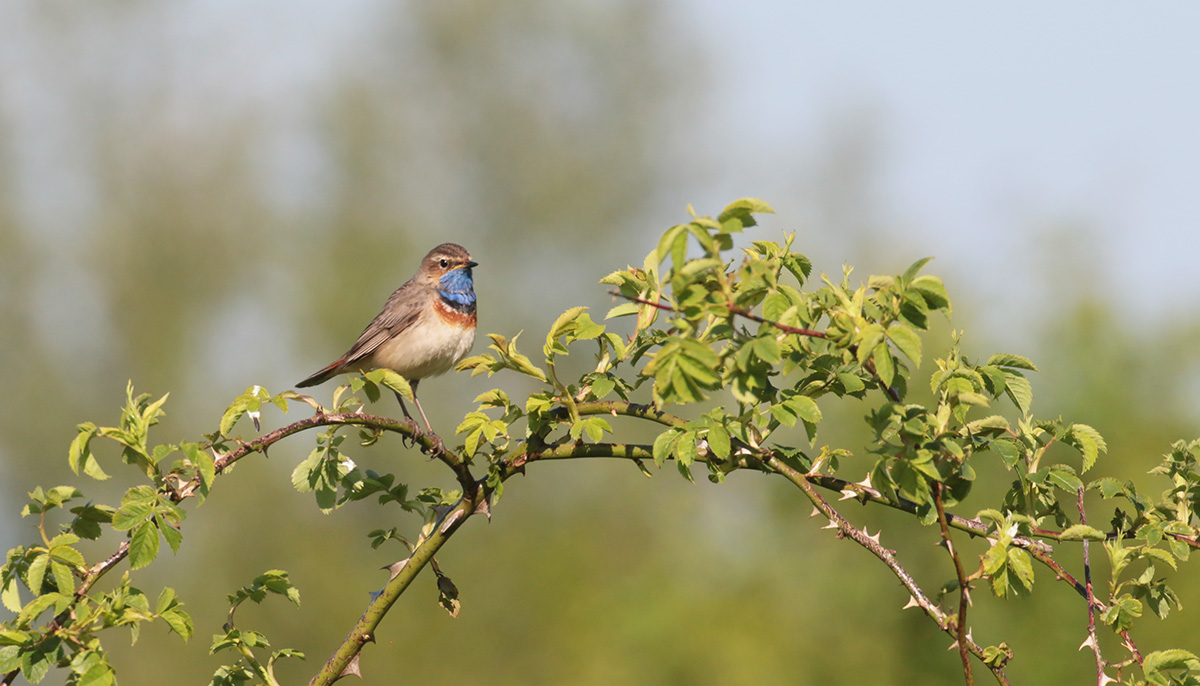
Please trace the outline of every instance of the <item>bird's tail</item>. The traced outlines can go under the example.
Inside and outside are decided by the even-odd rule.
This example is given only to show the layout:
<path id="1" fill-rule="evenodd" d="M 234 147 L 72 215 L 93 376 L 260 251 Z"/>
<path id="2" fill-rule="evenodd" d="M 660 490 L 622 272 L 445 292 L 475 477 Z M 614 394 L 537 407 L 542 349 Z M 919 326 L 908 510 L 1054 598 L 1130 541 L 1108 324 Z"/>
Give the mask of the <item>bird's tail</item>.
<path id="1" fill-rule="evenodd" d="M 295 385 L 299 388 L 314 386 L 323 383 L 344 370 L 345 355 L 326 367 L 314 373 L 302 381 Z"/>

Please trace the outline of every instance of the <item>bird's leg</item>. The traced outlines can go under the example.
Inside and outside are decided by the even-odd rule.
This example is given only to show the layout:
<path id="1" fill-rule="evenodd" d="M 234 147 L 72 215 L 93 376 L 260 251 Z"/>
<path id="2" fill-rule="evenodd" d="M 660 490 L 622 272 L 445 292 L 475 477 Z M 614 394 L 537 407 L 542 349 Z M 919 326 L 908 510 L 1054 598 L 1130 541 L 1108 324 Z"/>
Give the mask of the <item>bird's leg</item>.
<path id="1" fill-rule="evenodd" d="M 402 396 L 399 392 L 395 391 L 394 390 L 394 394 L 399 404 L 406 419 L 412 422 L 412 418 L 407 408 Z"/>
<path id="2" fill-rule="evenodd" d="M 433 430 L 424 412 L 417 395 L 417 387 L 420 380 L 414 380 L 411 384 L 413 395 L 413 399 L 424 422 L 427 434 L 432 437 L 434 441 L 434 445 L 430 451 L 430 454 L 435 454 L 440 451 L 444 450 L 444 445 L 439 437 Z"/>
<path id="3" fill-rule="evenodd" d="M 403 413 L 410 426 L 415 430 L 418 428 L 415 422 L 409 413 L 402 397 L 400 393 L 394 391 L 395 396 L 401 407 Z M 406 447 L 411 447 L 411 438 L 407 437 L 402 437 L 402 441 Z"/>

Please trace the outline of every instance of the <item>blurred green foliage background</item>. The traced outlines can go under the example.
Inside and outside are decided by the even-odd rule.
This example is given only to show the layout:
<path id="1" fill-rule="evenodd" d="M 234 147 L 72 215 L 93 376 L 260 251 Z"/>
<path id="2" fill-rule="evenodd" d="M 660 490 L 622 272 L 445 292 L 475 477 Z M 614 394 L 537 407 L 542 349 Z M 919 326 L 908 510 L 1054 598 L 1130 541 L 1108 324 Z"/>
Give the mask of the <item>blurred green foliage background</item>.
<path id="1" fill-rule="evenodd" d="M 770 108 L 771 93 L 713 92 L 711 53 L 667 2 L 551 3 L 538 0 L 225 8 L 136 1 L 15 3 L 0 10 L 5 112 L 0 121 L 0 407 L 0 541 L 7 550 L 33 532 L 15 517 L 28 489 L 72 481 L 64 457 L 78 421 L 115 422 L 127 379 L 140 391 L 172 394 L 158 439 L 167 443 L 214 429 L 225 403 L 253 383 L 278 392 L 341 353 L 432 244 L 459 241 L 479 260 L 480 330 L 538 339 L 563 308 L 584 303 L 603 313 L 610 302 L 597 279 L 646 255 L 662 229 L 685 218 L 685 202 L 708 214 L 740 195 L 762 195 L 776 206 L 804 205 L 804 215 L 768 218 L 761 234 L 800 229 L 796 247 L 835 279 L 845 261 L 868 273 L 897 273 L 926 253 L 941 257 L 928 270 L 947 276 L 958 327 L 976 356 L 1006 349 L 1036 359 L 1035 412 L 1092 424 L 1108 438 L 1110 454 L 1097 471 L 1139 480 L 1173 439 L 1195 436 L 1196 314 L 1174 310 L 1131 316 L 1113 296 L 1089 226 L 1046 217 L 1023 252 L 1019 279 L 971 271 L 994 245 L 910 239 L 872 193 L 885 128 L 871 109 L 831 112 L 817 149 L 789 156 L 776 175 L 794 181 L 787 199 L 745 188 L 714 198 L 723 170 L 755 160 L 705 148 L 691 120 L 716 100 Z M 796 492 L 765 479 L 740 474 L 724 485 L 687 484 L 670 469 L 648 481 L 627 463 L 541 464 L 510 486 L 491 523 L 471 522 L 439 559 L 462 592 L 463 613 L 453 620 L 438 607 L 432 576 L 403 598 L 364 657 L 364 683 L 623 684 L 961 684 L 958 660 L 924 616 L 899 610 L 907 599 L 890 575 L 864 552 L 819 530 Z M 176 587 L 197 621 L 197 638 L 185 647 L 160 626 L 131 648 L 112 642 L 123 684 L 160 684 L 167 674 L 201 681 L 220 663 L 205 650 L 224 618 L 225 595 L 266 569 L 287 568 L 302 594 L 302 608 L 279 602 L 242 610 L 240 622 L 310 656 L 282 672 L 290 683 L 307 679 L 358 615 L 400 549 L 370 550 L 365 532 L 398 524 L 412 533 L 417 522 L 359 503 L 327 517 L 290 487 L 288 474 L 310 446 L 303 438 L 239 466 L 186 522 L 184 548 L 149 568 L 138 584 L 152 596 L 162 584 Z M 980 643 L 1011 642 L 1013 683 L 1063 683 L 1088 677 L 1092 655 L 1078 652 L 1087 618 L 1079 599 L 1039 568 L 1036 596 L 999 603 L 981 596 L 973 613 Z M 953 574 L 932 532 L 895 513 L 851 507 L 856 523 L 878 530 L 924 584 L 935 589 Z M 488 381 L 454 374 L 422 385 L 424 405 L 445 437 Z M 451 483 L 435 464 L 387 439 L 355 459 L 410 475 L 413 486 Z M 864 406 L 830 407 L 818 441 L 865 454 Z M 1194 627 L 1200 582 L 1180 581 L 1186 613 L 1153 625 L 1167 637 Z M 116 485 L 84 483 L 88 496 L 112 499 Z"/>

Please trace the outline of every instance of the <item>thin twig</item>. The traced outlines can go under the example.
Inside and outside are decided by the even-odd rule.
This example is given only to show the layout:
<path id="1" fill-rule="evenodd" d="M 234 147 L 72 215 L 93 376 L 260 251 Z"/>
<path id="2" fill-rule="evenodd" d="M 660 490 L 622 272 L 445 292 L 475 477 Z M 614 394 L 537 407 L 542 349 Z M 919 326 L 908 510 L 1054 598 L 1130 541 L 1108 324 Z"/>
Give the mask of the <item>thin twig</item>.
<path id="1" fill-rule="evenodd" d="M 965 635 L 960 638 L 954 621 L 932 602 L 903 566 L 897 560 L 894 552 L 882 546 L 877 535 L 872 537 L 853 526 L 820 495 L 804 474 L 792 468 L 774 455 L 764 458 L 767 465 L 781 474 L 804 492 L 813 504 L 830 522 L 830 527 L 838 530 L 839 534 L 854 541 L 876 556 L 894 573 L 911 595 L 910 605 L 916 605 L 935 621 L 942 630 L 961 642 L 968 652 L 984 662 L 998 682 L 1005 686 L 1009 684 L 1003 668 L 1006 660 L 1002 658 L 991 663 L 984 661 L 984 650 Z"/>
<path id="2" fill-rule="evenodd" d="M 957 634 L 956 643 L 963 666 L 965 679 L 967 686 L 973 686 L 974 682 L 971 668 L 970 657 L 966 642 L 968 634 L 967 627 L 967 611 L 970 600 L 969 588 L 960 558 L 952 542 L 943 501 L 943 493 L 944 487 L 942 483 L 935 480 L 933 494 L 941 532 L 942 542 L 953 562 L 959 587 L 959 601 L 957 610 L 956 627 Z"/>
<path id="3" fill-rule="evenodd" d="M 392 576 L 379 594 L 373 594 L 371 602 L 350 632 L 310 682 L 310 686 L 328 686 L 349 673 L 356 673 L 357 659 L 365 644 L 375 641 L 375 632 L 383 618 L 424 567 L 432 561 L 434 555 L 462 525 L 469 518 L 474 514 L 490 495 L 486 488 L 480 486 L 471 493 L 464 493 L 463 499 L 443 516 L 427 537 L 418 542 L 410 556 L 393 567 Z"/>
<path id="4" fill-rule="evenodd" d="M 1085 537 L 1082 543 L 1084 569 L 1085 598 L 1088 608 L 1088 636 L 1082 647 L 1090 644 L 1095 656 L 1097 675 L 1097 686 L 1105 686 L 1106 682 L 1112 680 L 1103 672 L 1106 662 L 1102 655 L 1097 635 L 1096 628 L 1095 608 L 1096 600 L 1094 594 L 1090 566 L 1089 542 Z M 1080 516 L 1080 523 L 1086 526 L 1087 522 L 1084 499 L 1084 487 L 1080 486 L 1077 491 L 1077 505 Z"/>

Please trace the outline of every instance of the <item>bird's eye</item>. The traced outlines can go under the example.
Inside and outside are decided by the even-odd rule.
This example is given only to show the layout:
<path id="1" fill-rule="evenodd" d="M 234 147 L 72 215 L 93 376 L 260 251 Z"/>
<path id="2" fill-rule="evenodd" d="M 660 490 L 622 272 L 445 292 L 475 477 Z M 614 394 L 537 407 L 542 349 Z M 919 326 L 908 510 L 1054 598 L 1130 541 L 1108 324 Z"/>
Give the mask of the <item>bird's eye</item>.
<path id="1" fill-rule="evenodd" d="M 444 258 L 442 258 L 439 262 L 440 268 L 444 269 L 448 268 L 449 264 L 448 260 Z"/>

